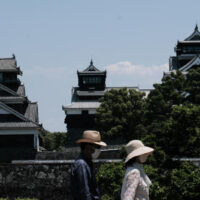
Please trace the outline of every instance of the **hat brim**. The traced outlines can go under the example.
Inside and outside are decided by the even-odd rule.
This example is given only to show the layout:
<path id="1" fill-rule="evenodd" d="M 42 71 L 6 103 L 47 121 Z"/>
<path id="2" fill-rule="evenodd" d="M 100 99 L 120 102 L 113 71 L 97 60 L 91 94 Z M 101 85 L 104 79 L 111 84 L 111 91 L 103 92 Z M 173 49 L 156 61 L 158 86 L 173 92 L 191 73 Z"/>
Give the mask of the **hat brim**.
<path id="1" fill-rule="evenodd" d="M 107 146 L 107 144 L 105 142 L 101 141 L 97 142 L 93 140 L 87 139 L 80 139 L 75 142 L 77 143 L 90 143 L 102 146 Z"/>
<path id="2" fill-rule="evenodd" d="M 145 154 L 151 154 L 154 150 L 154 149 L 150 147 L 144 146 L 145 147 L 141 147 L 128 154 L 125 160 L 125 163 L 129 161 L 131 159 L 138 156 Z"/>

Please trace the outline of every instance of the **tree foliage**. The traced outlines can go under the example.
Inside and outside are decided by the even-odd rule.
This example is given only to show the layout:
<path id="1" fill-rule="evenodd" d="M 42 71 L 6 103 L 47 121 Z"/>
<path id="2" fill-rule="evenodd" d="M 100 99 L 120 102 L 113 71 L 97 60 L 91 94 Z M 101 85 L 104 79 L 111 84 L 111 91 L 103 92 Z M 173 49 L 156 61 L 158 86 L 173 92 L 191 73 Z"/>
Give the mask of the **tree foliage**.
<path id="1" fill-rule="evenodd" d="M 200 188 L 200 169 L 189 163 L 183 163 L 178 161 L 174 161 L 173 158 L 188 157 L 199 157 L 200 153 L 200 68 L 190 70 L 187 74 L 183 74 L 179 71 L 168 76 L 163 77 L 161 84 L 154 84 L 154 88 L 150 93 L 146 100 L 141 96 L 133 101 L 128 101 L 127 93 L 108 92 L 106 98 L 102 100 L 102 104 L 98 111 L 98 117 L 100 128 L 104 135 L 108 135 L 115 138 L 119 135 L 123 135 L 127 140 L 139 138 L 148 146 L 155 148 L 153 156 L 149 157 L 146 167 L 147 174 L 149 175 L 153 183 L 150 192 L 150 199 L 163 200 L 177 199 L 178 200 L 198 200 L 200 196 L 199 186 Z M 109 186 L 109 190 L 105 189 L 105 199 L 119 199 L 121 192 L 117 190 L 118 186 L 112 186 L 112 179 L 105 180 Z M 140 106 L 136 107 L 136 111 L 123 108 L 120 113 L 115 107 L 117 100 L 119 108 L 122 102 L 129 102 L 129 108 L 135 108 L 131 104 L 136 105 L 138 101 Z M 118 191 L 118 197 L 110 195 L 110 190 Z M 120 124 L 120 131 L 113 132 L 110 130 Z M 132 126 L 130 122 L 135 120 L 134 116 L 138 117 L 139 121 Z M 136 134 L 136 130 L 141 131 L 146 134 Z M 108 177 L 105 170 L 103 178 Z M 121 180 L 117 174 L 118 179 L 121 186 Z M 138 126 L 142 126 L 142 129 L 137 129 Z M 114 123 L 112 118 L 117 118 Z M 123 115 L 123 120 L 119 117 Z M 132 116 L 130 112 L 134 112 Z M 100 170 L 104 170 L 103 166 Z M 98 180 L 101 180 L 101 175 Z M 118 171 L 113 169 L 116 173 Z M 112 111 L 117 110 L 117 112 Z"/>
<path id="2" fill-rule="evenodd" d="M 125 172 L 125 168 L 123 164 L 124 163 L 108 163 L 101 166 L 97 175 L 97 180 L 100 186 L 100 191 L 104 191 L 104 192 L 101 199 L 104 200 L 120 199 L 119 198 L 119 196 L 124 173 Z"/>
<path id="3" fill-rule="evenodd" d="M 95 122 L 97 128 L 101 133 L 104 138 L 112 138 L 122 136 L 126 141 L 134 137 L 139 137 L 139 130 L 143 129 L 143 124 L 144 108 L 145 102 L 144 98 L 144 93 L 139 92 L 133 89 L 122 88 L 124 89 L 115 90 L 113 89 L 110 91 L 105 93 L 104 97 L 99 101 L 101 101 L 101 105 L 97 110 Z"/>
<path id="4" fill-rule="evenodd" d="M 66 133 L 62 132 L 51 132 L 45 131 L 44 135 L 43 133 L 42 141 L 42 145 L 45 149 L 49 151 L 56 150 L 61 150 L 62 148 L 66 146 Z"/>
<path id="5" fill-rule="evenodd" d="M 199 99 L 200 85 L 200 69 L 188 71 L 188 74 L 184 75 L 180 72 L 173 73 L 169 76 L 164 77 L 161 84 L 154 84 L 155 89 L 151 91 L 147 99 L 146 107 L 147 107 L 145 119 L 146 121 L 145 125 L 148 133 L 148 137 L 154 137 L 156 145 L 162 148 L 164 152 L 171 156 L 188 156 L 192 157 L 199 156 L 200 152 L 199 144 L 200 114 L 200 103 Z"/>

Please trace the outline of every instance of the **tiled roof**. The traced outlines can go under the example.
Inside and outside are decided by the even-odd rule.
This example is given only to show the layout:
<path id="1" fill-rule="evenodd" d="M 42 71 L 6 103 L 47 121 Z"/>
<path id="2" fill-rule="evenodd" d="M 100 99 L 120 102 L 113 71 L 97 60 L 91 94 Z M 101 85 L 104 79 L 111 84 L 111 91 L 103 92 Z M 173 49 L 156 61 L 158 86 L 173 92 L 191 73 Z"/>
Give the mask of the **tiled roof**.
<path id="1" fill-rule="evenodd" d="M 24 85 L 20 85 L 17 90 L 16 93 L 20 96 L 25 96 L 25 89 Z"/>
<path id="2" fill-rule="evenodd" d="M 185 72 L 189 70 L 192 66 L 196 65 L 200 65 L 200 55 L 196 55 L 195 57 L 186 64 L 179 69 L 181 72 Z"/>
<path id="3" fill-rule="evenodd" d="M 25 89 L 24 85 L 19 85 L 19 86 L 16 91 L 15 91 L 4 85 L 0 83 L 0 88 L 5 91 L 13 95 L 14 96 L 18 96 L 25 97 Z"/>
<path id="4" fill-rule="evenodd" d="M 19 67 L 16 66 L 16 60 L 13 56 L 13 58 L 1 58 L 0 61 L 0 72 L 16 72 L 21 75 L 22 73 L 22 72 Z"/>
<path id="5" fill-rule="evenodd" d="M 131 89 L 135 89 L 137 91 L 141 90 L 139 89 L 140 88 L 135 86 L 133 87 L 129 87 L 123 86 L 121 87 L 107 87 L 106 86 L 105 91 L 110 91 L 111 89 L 118 90 L 124 88 Z"/>
<path id="6" fill-rule="evenodd" d="M 80 72 L 81 71 L 77 71 L 78 74 L 81 75 L 90 75 L 95 74 L 102 75 L 100 74 L 105 75 L 106 73 L 106 71 L 101 71 L 98 69 L 93 65 L 93 61 L 91 59 L 90 65 L 84 70 Z"/>
<path id="7" fill-rule="evenodd" d="M 104 91 L 79 91 L 78 89 L 77 94 L 79 96 L 103 96 L 104 95 Z"/>
<path id="8" fill-rule="evenodd" d="M 22 102 L 26 101 L 25 97 L 17 96 L 0 96 L 0 101 L 1 101 L 5 103 L 12 103 L 10 102 L 15 103 L 24 103 Z"/>
<path id="9" fill-rule="evenodd" d="M 71 102 L 98 102 L 98 100 L 82 100 L 78 97 L 83 96 L 103 96 L 105 92 L 112 90 L 110 89 L 118 90 L 123 88 L 132 89 L 137 90 L 135 91 L 140 91 L 144 92 L 144 90 L 147 95 L 148 91 L 147 93 L 148 90 L 150 91 L 150 89 L 143 89 L 139 89 L 139 87 L 106 87 L 105 90 L 99 91 L 90 91 L 86 90 L 88 91 L 83 91 L 79 90 L 79 87 L 73 87 L 72 90 L 72 95 Z"/>
<path id="10" fill-rule="evenodd" d="M 76 102 L 71 104 L 67 106 L 65 106 L 63 107 L 64 111 L 66 109 L 90 109 L 88 108 L 92 109 L 92 108 L 96 109 L 100 106 L 100 102 Z"/>
<path id="11" fill-rule="evenodd" d="M 26 122 L 29 121 L 25 116 L 24 118 L 24 115 L 15 110 L 4 103 L 0 101 L 0 107 L 6 110 L 7 112 L 11 113 L 16 116 L 22 120 Z"/>
<path id="12" fill-rule="evenodd" d="M 188 37 L 184 40 L 187 41 L 192 41 L 190 40 L 195 41 L 200 40 L 200 33 L 198 29 L 198 28 L 197 24 L 196 26 L 193 33 Z"/>
<path id="13" fill-rule="evenodd" d="M 7 129 L 11 128 L 9 129 L 16 128 L 14 129 L 20 128 L 18 129 L 25 128 L 35 128 L 39 127 L 39 126 L 32 122 L 1 122 L 0 125 L 0 129 Z"/>
<path id="14" fill-rule="evenodd" d="M 197 40 L 192 40 L 184 41 L 186 40 L 182 41 L 178 41 L 178 43 L 182 43 L 186 44 L 189 43 L 187 44 L 191 43 L 189 44 L 195 43 L 193 44 L 200 43 L 200 40 L 195 41 Z"/>
<path id="15" fill-rule="evenodd" d="M 37 103 L 29 103 L 28 105 L 24 116 L 30 120 L 36 123 L 39 123 L 38 112 L 38 108 Z"/>
<path id="16" fill-rule="evenodd" d="M 91 59 L 90 65 L 82 72 L 86 72 L 97 71 L 99 72 L 100 70 L 96 68 L 93 64 L 93 61 Z"/>
<path id="17" fill-rule="evenodd" d="M 38 117 L 37 104 L 35 103 L 29 103 L 29 104 L 26 111 L 25 115 L 22 114 L 10 107 L 4 103 L 0 101 L 0 107 L 4 109 L 8 112 L 11 113 L 22 120 L 23 120 L 24 123 L 28 123 L 26 122 L 32 123 L 39 127 L 38 120 L 39 122 Z M 0 125 L 2 123 L 1 121 Z M 14 122 L 9 122 L 12 123 Z"/>

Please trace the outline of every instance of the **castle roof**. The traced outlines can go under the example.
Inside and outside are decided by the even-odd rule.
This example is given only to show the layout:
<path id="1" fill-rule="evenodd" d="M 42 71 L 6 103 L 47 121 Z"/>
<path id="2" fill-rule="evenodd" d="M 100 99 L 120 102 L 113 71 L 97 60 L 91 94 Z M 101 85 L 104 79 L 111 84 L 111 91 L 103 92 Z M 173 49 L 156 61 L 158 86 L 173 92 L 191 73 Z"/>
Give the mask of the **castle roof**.
<path id="1" fill-rule="evenodd" d="M 33 128 L 37 129 L 39 126 L 32 122 L 1 122 L 0 125 L 0 130 L 3 129 L 3 130 L 6 129 L 22 129 L 27 128 L 25 129 L 30 128 L 32 129 Z"/>
<path id="2" fill-rule="evenodd" d="M 90 64 L 85 70 L 81 71 L 77 71 L 78 75 L 92 75 L 96 74 L 101 75 L 105 75 L 106 73 L 106 71 L 101 71 L 94 66 L 93 61 L 92 59 L 90 63 Z"/>
<path id="3" fill-rule="evenodd" d="M 96 109 L 100 106 L 100 102 L 73 102 L 73 103 L 67 106 L 63 106 L 63 110 L 72 109 Z"/>
<path id="4" fill-rule="evenodd" d="M 22 70 L 21 72 L 20 67 L 17 67 L 17 63 L 14 54 L 13 57 L 9 58 L 0 58 L 0 72 L 15 72 L 19 74 L 20 75 L 22 75 Z"/>
<path id="5" fill-rule="evenodd" d="M 197 24 L 194 29 L 194 32 L 188 37 L 183 41 L 199 40 L 200 40 L 200 33 L 198 29 L 198 28 Z"/>
<path id="6" fill-rule="evenodd" d="M 36 102 L 30 102 L 28 105 L 24 116 L 30 120 L 36 123 L 39 123 L 38 111 L 38 107 Z"/>
<path id="7" fill-rule="evenodd" d="M 200 67 L 200 56 L 198 53 L 195 57 L 186 64 L 179 69 L 181 72 L 185 72 L 192 68 L 194 65 L 199 65 Z"/>

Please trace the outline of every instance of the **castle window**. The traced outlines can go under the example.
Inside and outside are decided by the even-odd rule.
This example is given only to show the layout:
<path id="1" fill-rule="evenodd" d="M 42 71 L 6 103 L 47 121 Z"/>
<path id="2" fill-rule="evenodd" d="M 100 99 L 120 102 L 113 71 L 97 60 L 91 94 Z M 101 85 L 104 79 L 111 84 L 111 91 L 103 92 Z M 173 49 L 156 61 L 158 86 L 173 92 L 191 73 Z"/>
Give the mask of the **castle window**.
<path id="1" fill-rule="evenodd" d="M 0 73 L 0 81 L 3 81 L 3 75 L 4 74 Z"/>
<path id="2" fill-rule="evenodd" d="M 83 77 L 83 84 L 97 84 L 101 83 L 101 78 L 99 77 Z"/>

